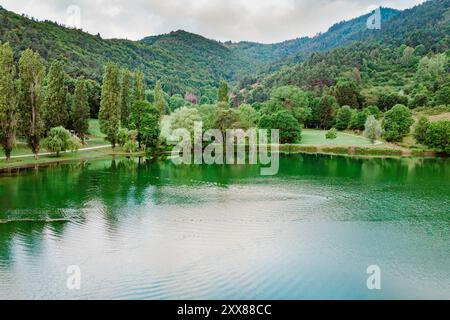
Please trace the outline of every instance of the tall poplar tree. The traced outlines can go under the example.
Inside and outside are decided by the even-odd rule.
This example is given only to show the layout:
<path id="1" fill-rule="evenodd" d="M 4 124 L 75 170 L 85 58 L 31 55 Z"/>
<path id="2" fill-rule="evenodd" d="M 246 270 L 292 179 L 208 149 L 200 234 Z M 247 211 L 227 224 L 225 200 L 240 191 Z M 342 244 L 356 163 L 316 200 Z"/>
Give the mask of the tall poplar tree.
<path id="1" fill-rule="evenodd" d="M 68 90 L 65 84 L 65 75 L 63 65 L 63 63 L 59 61 L 54 61 L 51 66 L 48 75 L 48 82 L 43 109 L 43 118 L 46 132 L 49 132 L 52 128 L 61 126 L 63 127 L 67 127 L 69 116 L 67 98 L 68 94 Z"/>
<path id="2" fill-rule="evenodd" d="M 16 73 L 16 69 L 14 64 L 13 51 L 9 43 L 0 45 L 0 143 L 3 148 L 7 161 L 9 161 L 15 143 L 17 124 L 17 105 L 18 103 L 15 79 Z"/>
<path id="3" fill-rule="evenodd" d="M 107 139 L 111 144 L 114 149 L 117 142 L 117 135 L 119 130 L 120 124 L 120 85 L 119 68 L 114 64 L 110 63 L 106 65 L 104 75 L 102 88 L 101 103 L 99 115 L 99 119 L 101 132 L 105 134 Z"/>
<path id="4" fill-rule="evenodd" d="M 154 93 L 154 105 L 155 107 L 158 111 L 160 115 L 160 117 L 165 114 L 166 108 L 165 104 L 164 95 L 161 84 L 162 83 L 158 80 L 155 86 Z"/>
<path id="5" fill-rule="evenodd" d="M 130 113 L 131 98 L 130 93 L 130 73 L 128 69 L 124 69 L 122 72 L 122 77 L 121 98 L 121 126 L 124 127 L 128 128 L 128 124 Z"/>
<path id="6" fill-rule="evenodd" d="M 137 101 L 141 101 L 145 100 L 145 84 L 144 75 L 142 71 L 136 71 L 134 75 L 134 100 Z"/>
<path id="7" fill-rule="evenodd" d="M 221 81 L 219 86 L 218 95 L 218 100 L 219 104 L 221 102 L 229 103 L 228 90 L 228 85 L 225 81 Z"/>
<path id="8" fill-rule="evenodd" d="M 42 106 L 44 98 L 43 89 L 43 82 L 45 75 L 45 62 L 39 54 L 34 52 L 30 49 L 26 49 L 22 54 L 19 60 L 19 97 L 20 127 L 21 133 L 25 135 L 28 145 L 34 154 L 37 160 L 40 147 L 41 139 L 44 133 L 44 128 L 42 118 Z"/>
<path id="9" fill-rule="evenodd" d="M 84 143 L 85 142 L 85 138 L 88 133 L 89 127 L 89 122 L 90 110 L 88 100 L 86 81 L 81 78 L 77 80 L 76 84 L 73 98 L 72 113 L 72 117 L 73 127 L 76 133 Z"/>

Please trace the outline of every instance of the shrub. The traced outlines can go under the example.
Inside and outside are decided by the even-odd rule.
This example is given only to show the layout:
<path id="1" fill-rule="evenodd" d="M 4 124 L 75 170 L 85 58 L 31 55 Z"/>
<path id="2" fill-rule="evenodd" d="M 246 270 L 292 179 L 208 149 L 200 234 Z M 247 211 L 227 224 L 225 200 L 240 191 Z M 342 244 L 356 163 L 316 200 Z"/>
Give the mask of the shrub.
<path id="1" fill-rule="evenodd" d="M 372 148 L 356 147 L 353 152 L 357 155 L 401 155 L 402 151 L 399 149 L 379 148 Z"/>
<path id="2" fill-rule="evenodd" d="M 136 140 L 128 140 L 122 147 L 125 152 L 130 153 L 136 152 L 139 148 L 138 144 Z"/>
<path id="3" fill-rule="evenodd" d="M 450 154 L 450 121 L 446 120 L 442 120 L 430 124 L 426 131 L 425 140 L 425 145 L 431 148 L 437 152 L 442 152 Z"/>
<path id="4" fill-rule="evenodd" d="M 333 140 L 337 138 L 337 130 L 334 128 L 333 128 L 327 132 L 326 135 L 326 139 L 331 140 Z"/>
<path id="5" fill-rule="evenodd" d="M 128 153 L 132 153 L 138 151 L 139 149 L 139 145 L 137 141 L 137 138 L 138 134 L 136 130 L 132 130 L 124 129 L 123 128 L 119 130 L 118 137 L 118 143 L 124 151 Z"/>
<path id="6" fill-rule="evenodd" d="M 285 145 L 286 146 L 283 151 L 281 148 L 280 147 L 280 151 L 292 152 L 295 153 L 300 153 L 304 152 L 309 153 L 316 153 L 318 152 L 318 148 L 314 146 L 310 146 L 292 145 Z"/>
<path id="7" fill-rule="evenodd" d="M 385 118 L 383 124 L 383 128 L 385 132 L 385 136 L 386 140 L 390 142 L 394 142 L 401 141 L 403 137 L 407 135 L 410 131 L 410 127 L 414 122 L 412 118 L 412 114 L 410 110 L 404 105 L 399 104 L 395 106 L 385 114 Z"/>
<path id="8" fill-rule="evenodd" d="M 123 147 L 125 144 L 129 139 L 130 132 L 129 130 L 125 128 L 121 128 L 118 133 L 117 141 L 119 145 L 119 146 Z"/>
<path id="9" fill-rule="evenodd" d="M 341 154 L 348 154 L 349 149 L 346 147 L 340 147 L 336 146 L 338 147 L 326 147 L 322 148 L 322 151 L 326 153 Z"/>

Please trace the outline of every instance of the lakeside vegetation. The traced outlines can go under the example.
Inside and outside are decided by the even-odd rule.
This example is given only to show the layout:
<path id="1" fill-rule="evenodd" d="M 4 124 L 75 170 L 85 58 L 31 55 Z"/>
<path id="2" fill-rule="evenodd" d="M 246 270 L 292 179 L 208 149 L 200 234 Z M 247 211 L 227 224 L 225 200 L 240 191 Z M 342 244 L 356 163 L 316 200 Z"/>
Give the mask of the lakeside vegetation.
<path id="1" fill-rule="evenodd" d="M 122 47 L 121 55 L 132 57 L 132 42 L 106 40 L 48 22 L 31 20 L 0 9 L 0 38 L 4 41 L 0 47 L 0 140 L 6 160 L 0 160 L 0 166 L 10 166 L 22 161 L 32 163 L 32 159 L 10 161 L 12 156 L 34 154 L 37 162 L 40 153 L 53 152 L 53 157 L 82 158 L 101 151 L 89 149 L 110 142 L 111 148 L 106 153 L 143 154 L 152 157 L 167 149 L 172 131 L 179 128 L 193 129 L 193 122 L 202 121 L 204 130 L 216 128 L 222 130 L 237 128 L 280 129 L 280 143 L 288 145 L 298 145 L 297 150 L 338 153 L 371 154 L 408 154 L 421 155 L 431 153 L 450 154 L 450 55 L 448 33 L 432 43 L 427 38 L 431 33 L 439 35 L 449 29 L 447 0 L 435 0 L 401 13 L 385 9 L 387 29 L 383 35 L 384 43 L 380 43 L 375 35 L 361 29 L 362 17 L 332 27 L 327 33 L 310 40 L 290 42 L 288 52 L 277 46 L 272 55 L 261 55 L 254 52 L 263 48 L 246 43 L 246 54 L 240 45 L 213 43 L 206 39 L 181 32 L 143 39 L 138 45 L 163 46 L 170 52 L 178 52 L 184 45 L 180 46 L 179 37 L 188 37 L 196 49 L 176 58 L 188 61 L 194 54 L 202 58 L 229 50 L 246 60 L 253 55 L 259 56 L 258 67 L 249 65 L 260 73 L 250 77 L 251 71 L 227 56 L 223 58 L 233 65 L 229 75 L 199 67 L 194 71 L 166 62 L 165 68 L 177 73 L 172 79 L 161 75 L 151 79 L 155 74 L 149 68 L 161 58 L 141 55 L 146 64 L 128 63 L 113 54 L 98 60 L 95 67 L 86 69 L 94 55 L 83 51 L 78 58 L 68 54 L 81 41 L 88 47 Z M 411 30 L 402 32 L 402 39 L 390 32 L 390 24 L 396 25 L 399 19 L 407 19 Z M 300 54 L 296 49 L 304 53 L 296 60 L 287 59 L 281 68 L 269 68 L 278 55 Z M 199 72 L 216 79 L 196 86 L 190 81 Z M 42 48 L 49 33 L 57 37 L 68 46 L 60 49 L 59 42 Z M 425 9 L 430 25 L 420 26 L 419 16 Z M 183 73 L 190 76 L 189 85 L 180 86 L 175 78 L 184 78 Z M 38 30 L 45 31 L 41 40 L 31 41 Z M 331 34 L 341 39 L 343 43 L 331 42 Z M 70 154 L 80 149 L 88 149 L 78 155 Z M 423 34 L 411 36 L 419 27 Z M 207 54 L 197 49 L 207 47 Z M 87 62 L 83 68 L 79 67 L 80 62 Z M 321 50 L 315 47 L 322 42 Z"/>

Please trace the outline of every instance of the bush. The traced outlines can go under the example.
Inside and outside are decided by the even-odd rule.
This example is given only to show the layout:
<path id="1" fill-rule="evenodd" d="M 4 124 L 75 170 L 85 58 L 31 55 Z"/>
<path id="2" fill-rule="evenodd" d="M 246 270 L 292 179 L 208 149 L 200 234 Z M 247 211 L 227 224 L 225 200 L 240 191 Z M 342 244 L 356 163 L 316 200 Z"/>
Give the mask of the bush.
<path id="1" fill-rule="evenodd" d="M 333 128 L 327 132 L 326 135 L 326 139 L 331 140 L 333 140 L 337 138 L 337 130 L 334 128 Z"/>
<path id="2" fill-rule="evenodd" d="M 380 148 L 372 148 L 356 147 L 353 152 L 357 155 L 401 155 L 402 151 L 398 149 Z"/>
<path id="3" fill-rule="evenodd" d="M 66 129 L 62 127 L 56 127 L 51 129 L 48 137 L 43 141 L 43 145 L 49 152 L 56 153 L 56 156 L 59 157 L 61 152 L 65 152 L 67 149 L 73 152 L 79 149 L 81 143 L 77 139 L 71 136 L 70 132 Z"/>
<path id="4" fill-rule="evenodd" d="M 425 140 L 425 145 L 437 152 L 442 152 L 450 154 L 450 121 L 446 120 L 442 120 L 430 124 L 426 131 Z"/>
<path id="5" fill-rule="evenodd" d="M 284 145 L 280 145 L 280 149 L 279 150 L 283 152 L 298 153 L 304 153 L 302 152 L 309 153 L 316 153 L 318 152 L 318 148 L 314 146 L 308 146 L 294 145 L 286 144 Z"/>
<path id="6" fill-rule="evenodd" d="M 118 133 L 117 141 L 119 145 L 119 146 L 123 147 L 125 144 L 129 139 L 129 130 L 125 128 L 121 128 Z"/>
<path id="7" fill-rule="evenodd" d="M 130 153 L 137 152 L 139 148 L 137 141 L 133 140 L 128 140 L 122 147 L 125 152 Z"/>
<path id="8" fill-rule="evenodd" d="M 119 130 L 118 137 L 118 143 L 123 150 L 128 153 L 132 153 L 138 151 L 139 147 L 139 145 L 137 141 L 137 136 L 138 134 L 136 130 L 129 130 L 123 128 Z"/>
<path id="9" fill-rule="evenodd" d="M 383 128 L 385 132 L 385 137 L 387 141 L 392 142 L 396 142 L 401 141 L 403 137 L 407 135 L 410 131 L 410 127 L 414 122 L 412 118 L 412 114 L 410 110 L 404 105 L 399 104 L 395 106 L 385 114 L 385 118 L 383 124 Z"/>
<path id="10" fill-rule="evenodd" d="M 430 121 L 425 117 L 424 116 L 420 118 L 415 128 L 414 137 L 417 142 L 417 143 L 424 144 L 425 144 L 427 130 L 430 125 Z"/>

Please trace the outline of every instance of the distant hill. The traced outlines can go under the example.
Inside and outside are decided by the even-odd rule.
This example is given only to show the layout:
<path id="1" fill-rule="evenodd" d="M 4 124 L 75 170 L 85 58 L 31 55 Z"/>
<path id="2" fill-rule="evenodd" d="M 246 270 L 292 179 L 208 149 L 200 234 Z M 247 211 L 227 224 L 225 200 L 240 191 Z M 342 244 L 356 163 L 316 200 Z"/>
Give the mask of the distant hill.
<path id="1" fill-rule="evenodd" d="M 274 44 L 263 44 L 248 42 L 233 43 L 228 45 L 229 48 L 241 55 L 261 62 L 268 63 L 291 58 L 291 61 L 297 61 L 308 53 L 322 51 L 326 51 L 338 47 L 346 46 L 352 42 L 363 40 L 367 27 L 366 23 L 371 13 L 348 21 L 341 22 L 334 25 L 326 32 L 318 35 L 312 38 L 305 37 Z M 400 14 L 401 11 L 382 7 L 381 11 L 382 23 L 385 23 Z"/>
<path id="2" fill-rule="evenodd" d="M 89 78 L 101 81 L 103 67 L 109 60 L 132 70 L 143 69 L 149 86 L 161 79 L 165 90 L 169 94 L 190 92 L 199 93 L 205 88 L 216 87 L 221 79 L 234 82 L 248 75 L 255 76 L 260 73 L 269 74 L 282 68 L 305 60 L 312 54 L 350 46 L 355 42 L 376 43 L 383 45 L 408 45 L 414 47 L 422 43 L 427 50 L 442 51 L 449 47 L 450 0 L 431 0 L 417 7 L 404 11 L 382 8 L 382 30 L 368 30 L 366 26 L 368 15 L 363 16 L 336 24 L 324 33 L 312 38 L 302 38 L 269 45 L 249 42 L 231 43 L 222 43 L 183 31 L 145 38 L 140 41 L 133 41 L 117 39 L 106 40 L 79 30 L 68 28 L 53 22 L 45 21 L 41 22 L 8 11 L 0 7 L 0 42 L 10 42 L 18 56 L 23 49 L 30 48 L 37 51 L 48 61 L 59 59 L 65 62 L 67 72 L 74 77 L 82 75 Z"/>
<path id="3" fill-rule="evenodd" d="M 197 91 L 201 88 L 212 86 L 216 87 L 221 79 L 232 81 L 241 73 L 250 72 L 254 67 L 253 63 L 240 57 L 235 53 L 216 41 L 182 31 L 173 32 L 169 34 L 146 38 L 141 41 L 133 41 L 116 39 L 108 40 L 74 29 L 68 28 L 49 21 L 40 22 L 8 11 L 0 7 L 0 42 L 10 42 L 18 56 L 23 49 L 30 48 L 38 52 L 48 61 L 55 59 L 59 59 L 65 62 L 67 71 L 70 75 L 75 76 L 83 75 L 89 78 L 101 81 L 103 66 L 109 61 L 115 62 L 124 67 L 143 70 L 150 85 L 154 84 L 158 79 L 162 80 L 165 90 L 170 94 L 191 91 Z"/>
<path id="4" fill-rule="evenodd" d="M 311 38 L 301 38 L 280 43 L 268 45 L 248 42 L 244 42 L 228 44 L 228 47 L 240 55 L 249 59 L 263 63 L 272 67 L 268 70 L 275 70 L 284 65 L 297 63 L 306 59 L 311 53 L 328 51 L 332 49 L 346 47 L 356 42 L 377 43 L 382 46 L 387 45 L 399 46 L 404 44 L 413 47 L 424 45 L 427 50 L 444 51 L 448 48 L 450 41 L 450 0 L 431 0 L 412 8 L 402 11 L 386 8 L 381 8 L 382 30 L 369 30 L 366 24 L 369 17 L 372 13 L 347 21 L 340 22 L 334 25 L 326 32 Z"/>

